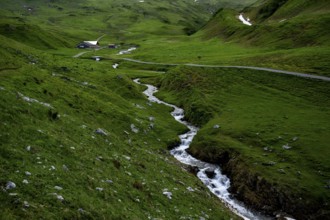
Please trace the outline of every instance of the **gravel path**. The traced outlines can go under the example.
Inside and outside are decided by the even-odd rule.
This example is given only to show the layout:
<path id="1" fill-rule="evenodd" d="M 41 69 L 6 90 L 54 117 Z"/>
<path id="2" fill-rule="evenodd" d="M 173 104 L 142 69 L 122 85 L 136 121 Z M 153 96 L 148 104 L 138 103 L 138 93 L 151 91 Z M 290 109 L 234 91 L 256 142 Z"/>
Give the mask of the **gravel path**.
<path id="1" fill-rule="evenodd" d="M 325 81 L 330 81 L 330 77 L 314 75 L 296 72 L 287 71 L 283 70 L 279 70 L 270 68 L 257 67 L 249 66 L 233 66 L 213 65 L 193 64 L 183 64 L 167 63 L 163 63 L 151 62 L 143 61 L 127 58 L 121 58 L 121 60 L 138 63 L 144 64 L 157 65 L 176 66 L 181 65 L 198 67 L 215 68 L 227 68 L 246 69 L 250 69 L 254 70 L 272 72 L 295 76 L 300 77 Z"/>
<path id="2" fill-rule="evenodd" d="M 83 51 L 85 52 L 81 52 L 73 56 L 73 58 L 78 58 L 84 54 L 92 51 Z"/>

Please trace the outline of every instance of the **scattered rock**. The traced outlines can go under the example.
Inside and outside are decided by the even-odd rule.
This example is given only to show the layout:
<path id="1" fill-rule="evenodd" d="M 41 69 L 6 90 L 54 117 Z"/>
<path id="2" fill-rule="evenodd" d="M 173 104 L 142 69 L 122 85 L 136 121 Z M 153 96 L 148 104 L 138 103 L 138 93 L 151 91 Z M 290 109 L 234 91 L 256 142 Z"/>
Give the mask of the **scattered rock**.
<path id="1" fill-rule="evenodd" d="M 191 192 L 192 192 L 196 191 L 191 187 L 189 187 L 191 186 L 187 187 L 187 190 Z"/>
<path id="2" fill-rule="evenodd" d="M 79 207 L 78 212 L 84 214 L 85 212 L 86 211 L 81 208 L 80 209 Z"/>
<path id="3" fill-rule="evenodd" d="M 30 176 L 31 176 L 31 173 L 27 171 L 25 171 L 25 175 Z"/>
<path id="4" fill-rule="evenodd" d="M 279 171 L 280 173 L 285 174 L 285 170 L 283 169 L 278 169 L 278 173 Z"/>
<path id="5" fill-rule="evenodd" d="M 172 193 L 167 190 L 169 189 L 164 189 L 163 191 L 163 195 L 165 195 L 170 199 L 172 199 Z"/>
<path id="6" fill-rule="evenodd" d="M 146 109 L 144 107 L 138 104 L 134 104 L 137 108 L 142 109 Z"/>
<path id="7" fill-rule="evenodd" d="M 106 180 L 105 182 L 110 184 L 114 182 L 111 180 Z"/>
<path id="8" fill-rule="evenodd" d="M 55 186 L 54 189 L 58 190 L 62 190 L 63 188 L 59 186 Z"/>
<path id="9" fill-rule="evenodd" d="M 221 127 L 217 124 L 212 127 L 215 129 L 219 129 Z"/>
<path id="10" fill-rule="evenodd" d="M 65 165 L 62 166 L 62 167 L 64 171 L 69 171 L 68 167 Z"/>
<path id="11" fill-rule="evenodd" d="M 64 201 L 64 197 L 60 195 L 56 195 L 57 199 L 61 201 Z"/>
<path id="12" fill-rule="evenodd" d="M 139 132 L 139 129 L 137 128 L 136 127 L 134 124 L 131 124 L 131 127 L 130 125 L 132 132 L 137 133 Z"/>
<path id="13" fill-rule="evenodd" d="M 9 193 L 9 196 L 18 196 L 18 193 Z"/>
<path id="14" fill-rule="evenodd" d="M 293 136 L 292 141 L 296 141 L 300 138 L 297 137 L 294 137 Z"/>
<path id="15" fill-rule="evenodd" d="M 324 187 L 327 189 L 330 189 L 330 180 L 329 180 Z"/>
<path id="16" fill-rule="evenodd" d="M 10 181 L 8 181 L 6 185 L 6 189 L 8 190 L 16 188 L 16 184 L 14 182 Z"/>
<path id="17" fill-rule="evenodd" d="M 102 156 L 98 156 L 97 155 L 96 160 L 100 161 L 104 161 L 103 157 Z"/>
<path id="18" fill-rule="evenodd" d="M 30 207 L 29 203 L 26 201 L 24 201 L 23 204 L 24 207 L 26 208 Z"/>
<path id="19" fill-rule="evenodd" d="M 100 135 L 107 136 L 108 135 L 107 132 L 106 133 L 103 129 L 99 128 L 95 131 L 95 133 Z"/>
<path id="20" fill-rule="evenodd" d="M 31 149 L 31 146 L 27 146 L 26 149 L 28 151 L 32 150 Z"/>
<path id="21" fill-rule="evenodd" d="M 22 182 L 22 183 L 27 184 L 29 183 L 28 180 L 24 179 Z"/>
<path id="22" fill-rule="evenodd" d="M 287 144 L 285 145 L 283 145 L 282 148 L 286 150 L 288 150 L 292 148 L 292 147 Z"/>
<path id="23" fill-rule="evenodd" d="M 52 165 L 49 170 L 55 170 L 56 169 L 55 166 Z"/>
<path id="24" fill-rule="evenodd" d="M 128 156 L 124 155 L 123 156 L 124 158 L 129 161 L 130 160 L 132 159 Z"/>
<path id="25" fill-rule="evenodd" d="M 206 174 L 208 178 L 213 179 L 215 177 L 216 173 L 215 174 L 214 170 L 207 170 L 209 169 L 205 170 L 205 174 Z"/>
<path id="26" fill-rule="evenodd" d="M 149 119 L 149 121 L 153 122 L 155 119 L 153 116 L 150 116 Z"/>
<path id="27" fill-rule="evenodd" d="M 277 163 L 273 161 L 269 161 L 267 162 L 262 163 L 262 165 L 267 166 L 273 166 Z"/>
<path id="28" fill-rule="evenodd" d="M 101 192 L 101 191 L 105 190 L 104 189 L 100 187 L 96 187 L 96 190 Z"/>

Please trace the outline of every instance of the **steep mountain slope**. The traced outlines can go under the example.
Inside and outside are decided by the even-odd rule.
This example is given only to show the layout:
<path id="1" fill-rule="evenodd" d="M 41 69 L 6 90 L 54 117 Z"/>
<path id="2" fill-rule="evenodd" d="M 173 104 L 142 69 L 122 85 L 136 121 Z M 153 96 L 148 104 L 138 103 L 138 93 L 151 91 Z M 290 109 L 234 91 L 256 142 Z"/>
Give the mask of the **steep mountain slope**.
<path id="1" fill-rule="evenodd" d="M 206 38 L 211 38 L 216 36 L 220 36 L 224 38 L 228 41 L 235 41 L 246 45 L 263 46 L 278 48 L 295 48 L 309 46 L 330 46 L 330 25 L 330 6 L 329 2 L 321 0 L 317 1 L 305 1 L 289 0 L 287 1 L 267 1 L 260 6 L 247 8 L 243 12 L 245 16 L 251 18 L 252 26 L 243 25 L 237 18 L 239 12 L 227 10 L 220 10 L 204 29 Z"/>

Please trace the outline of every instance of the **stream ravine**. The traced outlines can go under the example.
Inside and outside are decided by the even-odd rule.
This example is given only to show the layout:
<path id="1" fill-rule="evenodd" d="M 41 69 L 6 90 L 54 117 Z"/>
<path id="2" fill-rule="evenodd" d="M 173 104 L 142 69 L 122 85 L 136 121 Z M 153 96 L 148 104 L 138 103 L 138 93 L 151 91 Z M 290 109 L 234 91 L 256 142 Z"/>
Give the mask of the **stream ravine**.
<path id="1" fill-rule="evenodd" d="M 221 174 L 221 168 L 217 165 L 212 164 L 201 161 L 188 154 L 186 150 L 189 146 L 197 132 L 198 132 L 198 128 L 183 120 L 184 118 L 184 110 L 174 105 L 165 102 L 160 100 L 153 95 L 159 90 L 154 86 L 147 84 L 140 83 L 139 79 L 135 79 L 134 82 L 141 85 L 147 86 L 147 89 L 143 93 L 147 96 L 149 101 L 165 105 L 173 108 L 174 109 L 171 113 L 175 120 L 186 126 L 190 130 L 183 134 L 179 135 L 180 141 L 181 139 L 181 144 L 170 151 L 173 156 L 182 163 L 190 166 L 198 168 L 197 176 L 207 187 L 210 191 L 225 203 L 228 208 L 229 208 L 236 214 L 244 219 L 252 219 L 250 220 L 259 219 L 271 219 L 262 215 L 246 208 L 243 203 L 236 200 L 228 191 L 230 184 L 230 179 L 225 175 Z M 207 175 L 211 173 L 213 175 Z"/>

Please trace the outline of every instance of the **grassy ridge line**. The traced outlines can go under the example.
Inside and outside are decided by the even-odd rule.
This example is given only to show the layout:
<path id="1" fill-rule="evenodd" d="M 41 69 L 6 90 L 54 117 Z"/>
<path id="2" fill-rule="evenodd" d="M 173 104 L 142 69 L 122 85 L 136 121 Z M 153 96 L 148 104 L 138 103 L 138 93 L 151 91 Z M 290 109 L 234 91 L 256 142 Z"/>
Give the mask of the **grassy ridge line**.
<path id="1" fill-rule="evenodd" d="M 330 129 L 328 123 L 329 119 L 329 82 L 315 81 L 283 75 L 249 70 L 221 69 L 212 69 L 192 67 L 180 67 L 169 72 L 156 82 L 160 87 L 159 96 L 168 102 L 173 103 L 185 109 L 188 120 L 201 127 L 190 148 L 190 153 L 203 160 L 224 165 L 223 168 L 232 179 L 232 192 L 248 204 L 271 214 L 275 211 L 283 210 L 297 218 L 303 218 L 307 216 L 320 218 L 328 216 L 330 209 L 326 202 L 330 197 L 329 190 L 330 166 L 328 158 L 327 135 Z M 220 129 L 215 129 L 214 125 L 219 125 Z"/>

